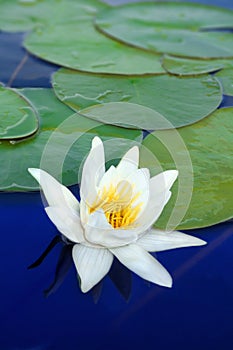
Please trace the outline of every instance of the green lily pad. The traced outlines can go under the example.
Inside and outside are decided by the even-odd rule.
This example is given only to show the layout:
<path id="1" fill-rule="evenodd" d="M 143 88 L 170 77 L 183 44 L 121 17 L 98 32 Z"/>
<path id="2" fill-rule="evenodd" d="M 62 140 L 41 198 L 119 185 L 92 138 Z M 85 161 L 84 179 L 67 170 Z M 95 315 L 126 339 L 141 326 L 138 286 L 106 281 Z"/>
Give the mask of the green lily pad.
<path id="1" fill-rule="evenodd" d="M 181 76 L 186 75 L 195 75 L 208 73 L 216 71 L 225 68 L 233 68 L 233 59 L 214 59 L 208 60 L 194 59 L 190 59 L 172 56 L 168 55 L 164 55 L 162 61 L 162 65 L 166 71 L 172 74 Z"/>
<path id="2" fill-rule="evenodd" d="M 160 57 L 161 56 L 138 49 L 129 47 L 118 42 L 114 41 L 99 33 L 94 27 L 91 19 L 88 18 L 80 22 L 70 22 L 59 24 L 54 23 L 44 29 L 36 30 L 30 33 L 24 41 L 24 45 L 27 50 L 37 56 L 43 59 L 66 67 L 83 71 L 98 73 L 127 74 L 160 74 L 165 72 L 161 65 Z"/>
<path id="3" fill-rule="evenodd" d="M 223 89 L 223 94 L 231 96 L 233 96 L 233 63 L 231 69 L 224 69 L 217 73 L 215 75 L 222 85 Z"/>
<path id="4" fill-rule="evenodd" d="M 191 124 L 203 118 L 208 115 L 217 108 L 221 101 L 222 97 L 221 88 L 215 78 L 207 75 L 203 76 L 182 78 L 167 75 L 132 77 L 121 76 L 93 75 L 77 72 L 66 69 L 61 69 L 53 75 L 53 86 L 56 94 L 60 100 L 76 111 L 80 110 L 93 105 L 112 102 L 125 102 L 138 104 L 151 109 L 163 116 L 163 120 L 167 120 L 170 128 Z M 140 128 L 141 126 L 132 115 L 125 123 Z M 110 123 L 118 125 L 119 119 L 114 120 L 112 118 Z M 155 125 L 153 123 L 149 129 L 153 129 Z M 144 121 L 146 122 L 149 127 L 149 121 Z M 162 125 L 158 125 L 159 130 Z"/>
<path id="5" fill-rule="evenodd" d="M 171 124 L 160 114 L 154 110 L 143 106 L 142 105 L 124 102 L 111 102 L 109 103 L 99 104 L 87 108 L 80 111 L 79 114 L 106 124 L 111 124 L 116 125 L 127 128 L 144 129 L 144 130 L 153 129 L 166 129 L 171 127 Z"/>
<path id="6" fill-rule="evenodd" d="M 125 42 L 133 46 L 140 47 L 144 49 L 161 53 L 168 53 L 180 56 L 193 57 L 201 57 L 205 58 L 210 57 L 216 58 L 221 57 L 233 57 L 233 37 L 232 33 L 216 32 L 198 32 L 199 29 L 203 30 L 227 28 L 233 28 L 233 11 L 221 8 L 191 3 L 161 3 L 139 3 L 129 4 L 122 6 L 108 8 L 98 12 L 96 19 L 96 24 L 100 30 L 119 41 Z"/>
<path id="7" fill-rule="evenodd" d="M 29 136 L 33 134 L 37 131 L 39 125 L 36 113 L 35 111 L 28 101 L 15 91 L 11 89 L 0 86 L 0 104 L 1 108 L 0 119 L 0 140 L 7 139 L 15 139 L 24 138 Z"/>
<path id="8" fill-rule="evenodd" d="M 99 135 L 106 144 L 106 151 L 108 160 L 119 158 L 133 145 L 142 141 L 142 132 L 135 130 L 127 130 L 119 127 L 107 126 L 84 117 L 77 114 L 73 114 L 72 110 L 58 100 L 51 89 L 25 89 L 20 92 L 27 97 L 33 104 L 39 115 L 41 123 L 39 132 L 31 137 L 17 142 L 2 141 L 0 145 L 0 160 L 1 164 L 0 173 L 1 182 L 0 190 L 16 191 L 39 190 L 38 185 L 27 170 L 30 167 L 38 167 L 46 170 L 66 185 L 71 185 L 77 183 L 80 178 L 80 166 L 85 158 L 90 149 L 91 141 L 95 135 Z"/>
<path id="9" fill-rule="evenodd" d="M 157 131 L 145 138 L 141 152 L 141 166 L 150 168 L 152 175 L 166 169 L 179 169 L 179 182 L 174 185 L 172 189 L 173 195 L 155 226 L 161 228 L 169 227 L 167 228 L 189 229 L 210 226 L 229 219 L 233 217 L 233 168 L 232 155 L 233 133 L 233 108 L 224 108 L 216 111 L 209 117 L 191 126 L 186 126 L 178 130 L 171 130 Z M 192 175 L 194 180 L 192 186 Z M 189 160 L 190 155 L 191 163 Z"/>
<path id="10" fill-rule="evenodd" d="M 0 0 L 0 29 L 6 31 L 12 32 L 27 31 L 36 28 L 39 30 L 39 28 L 46 27 L 52 23 L 73 22 L 84 20 L 93 16 L 97 9 L 102 9 L 108 6 L 100 1 L 94 0 L 48 0 Z"/>
<path id="11" fill-rule="evenodd" d="M 141 2 L 137 3 L 127 4 L 120 6 L 110 7 L 100 13 L 97 13 L 97 23 L 108 30 L 112 31 L 114 27 L 120 30 L 121 24 L 125 25 L 125 29 L 130 25 L 138 25 L 143 29 L 148 27 L 148 30 L 154 27 L 165 27 L 194 30 L 203 29 L 210 29 L 233 28 L 233 11 L 219 7 L 199 4 L 195 3 L 175 2 L 171 2 L 165 3 L 161 2 L 153 3 L 155 2 L 146 3 Z"/>

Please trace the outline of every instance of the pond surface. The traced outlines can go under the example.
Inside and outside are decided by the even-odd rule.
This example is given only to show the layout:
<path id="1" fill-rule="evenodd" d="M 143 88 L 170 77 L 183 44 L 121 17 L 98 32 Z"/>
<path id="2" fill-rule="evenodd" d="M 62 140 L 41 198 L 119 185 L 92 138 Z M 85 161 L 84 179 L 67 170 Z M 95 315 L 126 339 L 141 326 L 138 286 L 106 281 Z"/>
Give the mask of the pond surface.
<path id="1" fill-rule="evenodd" d="M 103 280 L 102 292 L 83 294 L 79 289 L 74 266 L 69 267 L 64 283 L 60 280 L 50 295 L 46 298 L 43 293 L 53 282 L 57 263 L 64 244 L 60 242 L 55 246 L 40 265 L 34 269 L 27 269 L 43 252 L 58 232 L 48 219 L 44 210 L 40 193 L 0 193 L 1 228 L 0 263 L 1 287 L 1 299 L 0 350 L 34 350 L 141 349 L 177 349 L 181 350 L 204 349 L 233 349 L 233 222 L 228 222 L 204 229 L 186 231 L 205 240 L 209 243 L 204 247 L 188 248 L 158 253 L 157 257 L 173 276 L 173 289 L 168 289 L 150 284 L 133 274 L 131 293 L 128 301 L 121 295 L 108 276 Z M 0 33 L 0 82 L 13 87 L 50 87 L 50 74 L 57 70 L 57 66 L 46 63 L 29 55 L 21 48 L 22 34 Z M 199 1 L 233 8 L 232 0 Z M 222 106 L 233 106 L 233 98 L 224 96 Z M 125 287 L 129 287 L 130 276 L 126 272 Z M 69 250 L 64 261 L 69 264 Z M 74 186 L 72 190 L 78 194 L 78 189 Z"/>

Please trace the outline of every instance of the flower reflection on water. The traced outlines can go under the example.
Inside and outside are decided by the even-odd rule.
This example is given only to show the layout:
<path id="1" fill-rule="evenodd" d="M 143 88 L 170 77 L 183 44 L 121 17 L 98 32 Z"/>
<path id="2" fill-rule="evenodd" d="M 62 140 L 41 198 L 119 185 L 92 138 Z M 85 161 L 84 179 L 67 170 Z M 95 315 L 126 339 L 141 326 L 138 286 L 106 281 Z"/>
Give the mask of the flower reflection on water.
<path id="1" fill-rule="evenodd" d="M 60 235 L 56 235 L 52 240 L 48 246 L 38 259 L 27 268 L 32 269 L 38 267 L 44 260 L 47 256 L 58 243 L 62 244 L 62 248 L 57 262 L 55 274 L 54 279 L 50 286 L 44 290 L 44 296 L 47 297 L 56 292 L 61 285 L 64 281 L 67 274 L 69 270 L 72 266 L 72 255 L 73 243 L 66 239 L 65 237 Z M 108 274 L 111 280 L 116 287 L 119 292 L 124 298 L 127 301 L 129 298 L 131 293 L 132 281 L 131 271 L 126 268 L 116 259 L 115 259 Z M 101 295 L 102 287 L 102 280 L 96 285 L 91 290 L 94 302 L 97 303 Z"/>

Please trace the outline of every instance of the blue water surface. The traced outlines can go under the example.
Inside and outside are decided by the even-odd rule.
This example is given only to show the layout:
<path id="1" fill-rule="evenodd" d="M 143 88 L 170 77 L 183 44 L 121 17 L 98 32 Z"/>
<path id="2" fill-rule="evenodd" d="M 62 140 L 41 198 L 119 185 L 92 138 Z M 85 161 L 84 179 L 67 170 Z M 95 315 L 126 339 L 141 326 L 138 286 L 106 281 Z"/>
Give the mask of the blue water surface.
<path id="1" fill-rule="evenodd" d="M 158 253 L 157 257 L 173 276 L 174 284 L 172 290 L 147 283 L 135 275 L 132 276 L 132 289 L 128 302 L 123 298 L 108 276 L 104 280 L 101 295 L 83 294 L 79 289 L 75 268 L 71 264 L 64 282 L 46 298 L 43 293 L 51 284 L 54 278 L 57 262 L 64 245 L 58 243 L 41 264 L 33 270 L 27 267 L 38 258 L 58 232 L 48 219 L 44 210 L 40 193 L 0 193 L 1 228 L 0 265 L 1 287 L 0 350 L 87 350 L 136 349 L 223 350 L 233 349 L 233 222 L 228 222 L 204 229 L 192 230 L 187 232 L 208 241 L 208 245 L 203 247 L 187 248 Z M 0 33 L 0 53 L 4 52 L 0 58 L 0 81 L 14 87 L 32 86 L 50 87 L 50 76 L 58 67 L 27 55 L 21 47 L 23 34 Z M 232 8 L 233 4 L 231 0 L 201 1 Z M 233 99 L 224 96 L 222 106 L 233 105 Z M 78 189 L 74 186 L 71 190 L 78 194 Z M 24 58 L 21 70 L 17 68 Z"/>

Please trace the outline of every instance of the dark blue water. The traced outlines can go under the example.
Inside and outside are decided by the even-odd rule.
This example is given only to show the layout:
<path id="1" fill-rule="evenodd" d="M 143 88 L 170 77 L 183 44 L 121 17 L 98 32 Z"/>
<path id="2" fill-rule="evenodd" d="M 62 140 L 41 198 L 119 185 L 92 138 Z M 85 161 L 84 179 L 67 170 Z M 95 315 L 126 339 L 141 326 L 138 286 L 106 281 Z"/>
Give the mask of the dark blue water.
<path id="1" fill-rule="evenodd" d="M 0 350 L 87 350 L 134 349 L 227 350 L 233 347 L 233 223 L 228 222 L 204 229 L 188 231 L 189 233 L 202 238 L 208 242 L 208 246 L 197 248 L 188 248 L 159 253 L 158 258 L 171 273 L 175 283 L 171 290 L 154 285 L 150 285 L 135 275 L 132 276 L 132 286 L 130 298 L 126 301 L 114 285 L 108 275 L 104 280 L 101 293 L 81 294 L 73 265 L 69 268 L 64 282 L 56 290 L 57 284 L 49 297 L 44 297 L 44 291 L 53 283 L 57 262 L 63 250 L 63 267 L 69 263 L 69 249 L 64 253 L 64 245 L 60 241 L 38 267 L 29 271 L 27 267 L 35 261 L 58 233 L 45 214 L 39 193 L 0 193 L 1 228 L 0 263 L 1 289 Z M 58 68 L 54 65 L 45 63 L 31 56 L 26 56 L 21 46 L 22 34 L 0 34 L 0 52 L 5 54 L 0 56 L 0 81 L 15 87 L 30 86 L 49 86 L 51 73 Z M 207 2 L 232 7 L 232 1 L 219 1 Z M 224 97 L 222 106 L 233 105 L 232 98 Z M 125 286 L 130 287 L 129 274 L 123 274 Z M 59 270 L 57 283 L 65 275 Z M 77 187 L 71 189 L 77 193 Z"/>
<path id="2" fill-rule="evenodd" d="M 2 194 L 0 198 L 1 226 L 0 265 L 1 285 L 1 349 L 123 349 L 155 346 L 160 349 L 178 348 L 183 349 L 230 349 L 232 344 L 233 308 L 232 298 L 233 292 L 233 263 L 232 259 L 233 241 L 233 223 L 226 223 L 205 229 L 189 231 L 191 234 L 199 236 L 208 241 L 208 246 L 200 248 L 187 248 L 158 254 L 159 259 L 173 275 L 174 285 L 171 290 L 148 284 L 134 275 L 130 300 L 127 303 L 114 286 L 109 277 L 105 278 L 101 295 L 96 305 L 91 294 L 84 295 L 80 291 L 77 284 L 75 269 L 72 265 L 64 282 L 56 292 L 45 299 L 43 292 L 53 281 L 56 264 L 62 248 L 61 243 L 55 247 L 40 266 L 33 270 L 26 270 L 28 266 L 40 255 L 57 232 L 44 213 L 39 193 L 29 194 Z"/>

